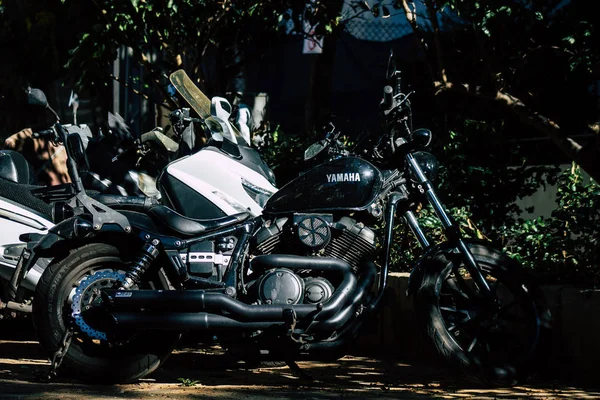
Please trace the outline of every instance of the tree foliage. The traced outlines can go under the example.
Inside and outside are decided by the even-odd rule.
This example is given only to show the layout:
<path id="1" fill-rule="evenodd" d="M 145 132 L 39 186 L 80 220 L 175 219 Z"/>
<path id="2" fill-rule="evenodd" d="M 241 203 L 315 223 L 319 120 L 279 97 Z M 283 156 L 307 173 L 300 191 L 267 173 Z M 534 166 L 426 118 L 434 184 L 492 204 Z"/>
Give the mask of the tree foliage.
<path id="1" fill-rule="evenodd" d="M 595 161 L 600 154 L 598 130 L 599 112 L 596 101 L 600 54 L 596 49 L 600 43 L 600 32 L 593 27 L 598 25 L 598 15 L 592 11 L 590 2 L 577 0 L 567 1 L 531 1 L 515 0 L 499 2 L 494 0 L 466 1 L 455 0 L 439 2 L 423 0 L 430 11 L 430 16 L 444 21 L 450 33 L 442 36 L 432 31 L 433 41 L 437 40 L 446 46 L 428 46 L 428 53 L 437 72 L 434 79 L 438 95 L 477 101 L 486 100 L 489 107 L 502 110 L 505 119 L 514 119 L 521 125 L 530 126 L 537 134 L 549 137 L 568 158 L 577 162 L 596 180 L 600 180 L 600 168 Z"/>
<path id="2" fill-rule="evenodd" d="M 296 0 L 288 1 L 225 0 L 217 1 L 173 0 L 92 0 L 97 22 L 83 32 L 78 46 L 72 50 L 68 66 L 73 71 L 77 71 L 82 85 L 106 83 L 119 48 L 124 45 L 131 49 L 135 59 L 143 68 L 150 80 L 161 82 L 169 73 L 178 68 L 185 68 L 189 75 L 195 77 L 203 90 L 222 93 L 227 80 L 235 75 L 245 63 L 260 56 L 262 52 L 279 39 L 284 23 L 282 19 L 286 10 L 296 10 L 289 15 L 300 16 L 305 2 Z M 218 77 L 207 80 L 207 58 L 214 62 Z M 318 15 L 327 15 L 327 10 Z"/>
<path id="3" fill-rule="evenodd" d="M 429 19 L 432 29 L 414 29 L 429 65 L 430 80 L 443 122 L 437 132 L 448 132 L 437 145 L 443 167 L 440 192 L 466 235 L 494 242 L 545 279 L 595 286 L 600 278 L 598 184 L 583 180 L 580 167 L 586 170 L 595 180 L 599 181 L 598 98 L 598 62 L 600 58 L 597 14 L 592 11 L 590 1 L 443 1 L 421 0 L 427 10 L 426 15 L 406 14 L 409 19 Z M 555 184 L 558 190 L 556 210 L 548 218 L 524 219 L 516 201 L 547 184 Z M 556 169 L 532 165 L 531 159 L 552 161 L 558 158 L 535 153 L 554 151 L 550 146 L 540 146 L 545 135 L 570 159 L 578 163 L 556 175 Z M 424 209 L 420 220 L 438 239 L 442 234 L 439 224 L 429 210 Z M 396 249 L 397 261 L 410 261 L 416 257 L 414 242 Z M 535 140 L 526 152 L 519 152 L 518 143 L 523 138 Z M 405 0 L 406 11 L 413 9 Z M 434 20 L 440 23 L 439 31 Z"/>
<path id="4" fill-rule="evenodd" d="M 78 46 L 72 51 L 68 66 L 72 70 L 80 71 L 80 84 L 108 83 L 107 76 L 112 73 L 112 63 L 117 57 L 118 50 L 123 46 L 130 48 L 136 62 L 138 62 L 151 80 L 158 82 L 175 69 L 184 66 L 190 74 L 197 77 L 202 85 L 204 76 L 202 61 L 216 50 L 219 65 L 226 70 L 235 68 L 239 63 L 239 58 L 249 56 L 240 52 L 242 46 L 252 38 L 260 40 L 276 29 L 277 9 L 272 2 L 241 1 L 199 1 L 171 0 L 167 1 L 141 0 L 120 1 L 114 0 L 94 0 L 94 11 L 98 22 L 82 33 Z"/>

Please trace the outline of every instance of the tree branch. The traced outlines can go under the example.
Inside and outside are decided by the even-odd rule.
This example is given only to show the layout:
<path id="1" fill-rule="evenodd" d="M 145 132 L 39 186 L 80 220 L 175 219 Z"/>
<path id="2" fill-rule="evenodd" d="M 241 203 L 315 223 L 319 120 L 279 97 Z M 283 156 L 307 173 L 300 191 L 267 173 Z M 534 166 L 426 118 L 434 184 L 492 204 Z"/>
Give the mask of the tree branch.
<path id="1" fill-rule="evenodd" d="M 171 99 L 166 89 L 162 86 L 157 78 L 152 78 L 156 75 L 148 59 L 144 53 L 141 49 L 133 45 L 128 45 L 132 43 L 127 36 L 121 31 L 121 42 L 125 45 L 132 49 L 132 50 L 137 56 L 145 70 L 148 75 L 159 89 L 159 90 L 172 108 L 177 107 Z M 102 16 L 108 24 L 112 24 L 112 21 L 108 18 L 106 10 L 101 7 L 97 0 L 92 0 L 94 4 L 99 11 Z M 143 21 L 138 20 L 140 27 L 144 27 Z"/>
<path id="2" fill-rule="evenodd" d="M 417 18 L 416 9 L 412 9 L 408 4 L 407 0 L 402 0 L 401 3 L 407 20 L 413 31 L 416 40 L 418 44 L 422 49 L 427 59 L 428 47 L 424 37 L 423 36 L 417 22 Z M 431 66 L 429 62 L 427 62 L 428 69 L 431 77 L 435 81 L 435 75 Z M 414 6 L 414 2 L 410 3 Z"/>
<path id="3" fill-rule="evenodd" d="M 433 28 L 433 37 L 434 41 L 437 64 L 439 77 L 444 84 L 448 83 L 447 79 L 445 67 L 444 65 L 443 54 L 440 38 L 440 32 L 439 23 L 437 17 L 437 8 L 432 0 L 427 0 L 425 2 Z"/>
<path id="4" fill-rule="evenodd" d="M 509 94 L 500 91 L 492 92 L 483 92 L 480 87 L 476 87 L 465 84 L 454 84 L 451 82 L 443 83 L 438 81 L 433 84 L 437 90 L 436 95 L 447 92 L 495 101 L 501 107 L 509 111 L 514 115 L 518 117 L 521 122 L 531 127 L 544 134 L 552 140 L 564 154 L 576 162 L 596 181 L 600 183 L 600 163 L 595 162 L 600 155 L 600 136 L 594 141 L 585 147 L 568 137 L 555 122 L 544 116 L 531 110 L 519 99 Z M 592 125 L 589 130 L 594 130 Z"/>

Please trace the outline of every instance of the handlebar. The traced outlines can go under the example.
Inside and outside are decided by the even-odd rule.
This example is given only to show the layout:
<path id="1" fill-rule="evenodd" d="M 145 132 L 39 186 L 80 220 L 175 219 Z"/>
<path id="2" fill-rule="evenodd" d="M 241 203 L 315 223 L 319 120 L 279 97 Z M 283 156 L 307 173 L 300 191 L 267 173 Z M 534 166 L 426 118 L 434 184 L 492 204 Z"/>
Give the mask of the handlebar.
<path id="1" fill-rule="evenodd" d="M 141 144 L 137 139 L 134 144 L 115 156 L 111 159 L 111 162 L 116 162 L 130 155 L 131 153 L 136 152 L 141 148 Z"/>
<path id="2" fill-rule="evenodd" d="M 57 135 L 56 136 L 56 132 L 53 128 L 49 128 L 44 130 L 33 132 L 32 137 L 35 138 L 39 138 L 49 140 L 55 140 Z"/>

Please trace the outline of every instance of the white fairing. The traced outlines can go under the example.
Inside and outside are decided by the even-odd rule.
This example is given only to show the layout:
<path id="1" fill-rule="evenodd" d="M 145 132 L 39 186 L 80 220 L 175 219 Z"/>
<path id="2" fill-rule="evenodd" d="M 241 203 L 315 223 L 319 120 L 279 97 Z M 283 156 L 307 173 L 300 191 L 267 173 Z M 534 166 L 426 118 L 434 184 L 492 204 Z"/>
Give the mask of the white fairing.
<path id="1" fill-rule="evenodd" d="M 225 154 L 215 151 L 204 149 L 193 155 L 183 158 L 172 163 L 167 167 L 166 172 L 199 193 L 222 210 L 225 214 L 230 215 L 246 211 L 256 216 L 262 214 L 262 208 L 246 191 L 242 185 L 242 178 L 246 181 L 273 195 L 278 190 L 265 177 Z"/>
<path id="2" fill-rule="evenodd" d="M 19 235 L 27 233 L 36 233 L 45 234 L 54 224 L 42 217 L 0 197 L 0 279 L 9 280 L 18 261 L 18 257 L 25 244 L 19 240 Z M 40 276 L 33 269 L 28 275 L 23 284 L 27 288 L 34 289 Z"/>

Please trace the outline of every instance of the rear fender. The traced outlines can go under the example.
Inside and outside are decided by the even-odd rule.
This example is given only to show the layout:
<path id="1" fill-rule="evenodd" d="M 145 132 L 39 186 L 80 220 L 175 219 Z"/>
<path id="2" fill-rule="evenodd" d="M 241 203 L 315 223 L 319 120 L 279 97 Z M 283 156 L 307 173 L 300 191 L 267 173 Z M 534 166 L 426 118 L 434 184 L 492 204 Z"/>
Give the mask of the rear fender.
<path id="1" fill-rule="evenodd" d="M 143 214 L 126 211 L 121 211 L 126 217 L 129 213 L 141 215 L 146 218 L 132 218 L 131 230 L 125 233 L 117 224 L 103 224 L 100 229 L 94 229 L 91 220 L 91 216 L 83 215 L 72 217 L 63 221 L 51 228 L 47 234 L 42 236 L 27 237 L 24 234 L 21 240 L 29 242 L 27 247 L 30 249 L 31 254 L 25 266 L 25 271 L 29 271 L 34 265 L 38 258 L 55 258 L 64 256 L 71 250 L 81 245 L 96 242 L 101 242 L 113 243 L 122 245 L 140 241 L 138 233 L 142 230 L 146 230 L 154 228 L 153 224 L 149 225 L 146 219 L 150 219 Z"/>
<path id="2" fill-rule="evenodd" d="M 100 230 L 94 230 L 92 223 L 83 216 L 77 216 L 65 220 L 51 228 L 47 234 L 38 239 L 31 250 L 39 257 L 55 257 L 66 250 L 67 251 L 83 242 L 94 242 L 96 237 L 108 234 L 115 235 L 127 235 L 121 228 L 116 225 L 110 224 L 104 224 Z"/>
<path id="3" fill-rule="evenodd" d="M 135 221 L 126 233 L 118 224 L 106 223 L 101 225 L 99 229 L 94 229 L 91 220 L 91 216 L 85 214 L 69 218 L 52 227 L 46 235 L 32 234 L 24 234 L 19 237 L 21 241 L 26 242 L 26 246 L 21 255 L 11 278 L 9 286 L 9 300 L 14 300 L 18 290 L 29 272 L 33 269 L 40 258 L 57 260 L 63 258 L 73 249 L 85 244 L 100 242 L 110 243 L 125 248 L 135 248 L 136 243 L 141 242 L 140 231 L 156 232 L 156 227 L 147 215 L 128 211 L 121 211 L 126 217 L 130 213 Z M 42 268 L 36 268 L 37 276 L 41 274 L 48 264 L 44 263 Z M 37 283 L 32 277 L 34 288 Z"/>

